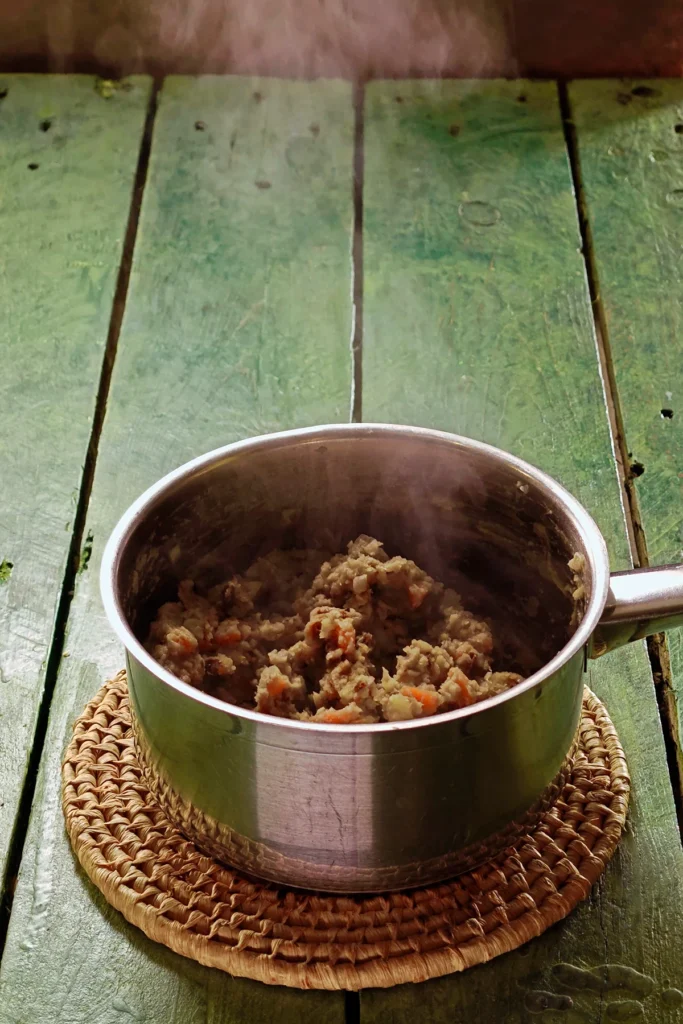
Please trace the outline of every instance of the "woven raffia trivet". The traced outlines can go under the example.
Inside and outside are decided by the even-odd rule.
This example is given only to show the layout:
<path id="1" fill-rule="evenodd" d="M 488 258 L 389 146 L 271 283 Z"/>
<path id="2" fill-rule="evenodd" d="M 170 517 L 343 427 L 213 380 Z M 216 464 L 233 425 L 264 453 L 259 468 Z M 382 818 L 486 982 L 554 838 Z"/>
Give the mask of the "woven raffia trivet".
<path id="1" fill-rule="evenodd" d="M 126 680 L 123 672 L 101 689 L 76 723 L 63 768 L 63 802 L 68 833 L 81 865 L 109 902 L 146 935 L 185 956 L 235 975 L 298 988 L 355 989 L 418 982 L 464 969 L 515 949 L 566 916 L 588 893 L 615 850 L 624 826 L 631 784 L 622 748 L 604 707 L 590 691 L 585 690 L 579 744 L 568 783 L 538 826 L 481 868 L 446 884 L 383 896 L 361 897 L 321 896 L 258 883 L 204 855 L 168 821 L 144 784 L 132 737 Z"/>

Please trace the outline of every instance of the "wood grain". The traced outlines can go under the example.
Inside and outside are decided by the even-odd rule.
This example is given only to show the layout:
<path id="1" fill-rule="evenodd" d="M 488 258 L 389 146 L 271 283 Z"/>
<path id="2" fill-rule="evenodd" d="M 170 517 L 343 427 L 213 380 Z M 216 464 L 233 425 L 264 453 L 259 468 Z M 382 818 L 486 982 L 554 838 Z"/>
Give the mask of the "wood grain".
<path id="1" fill-rule="evenodd" d="M 66 660 L 60 673 L 0 979 L 0 1022 L 37 1024 L 144 1021 L 148 1024 L 270 1020 L 276 1004 L 280 1018 L 303 1023 L 343 1019 L 343 997 L 273 990 L 204 969 L 150 942 L 112 911 L 76 867 L 64 834 L 59 795 L 59 764 L 74 719 L 105 677 L 122 666 L 123 652 L 107 626 L 100 603 L 97 574 L 101 550 L 119 515 L 148 484 L 187 459 L 247 434 L 347 418 L 350 406 L 351 272 L 353 117 L 350 86 L 340 83 L 291 83 L 228 78 L 166 81 L 161 94 L 129 294 L 104 427 L 87 524 L 94 541 L 91 561 L 79 578 L 68 627 Z"/>
<path id="2" fill-rule="evenodd" d="M 375 83 L 368 88 L 365 121 L 364 258 L 365 269 L 363 417 L 448 428 L 505 447 L 555 475 L 589 507 L 605 534 L 615 569 L 629 565 L 629 554 L 599 370 L 576 212 L 556 90 L 550 83 Z M 663 989 L 683 987 L 683 930 L 678 913 L 683 892 L 683 862 L 656 703 L 645 649 L 638 645 L 590 665 L 589 683 L 606 702 L 625 747 L 634 782 L 631 830 L 592 898 L 561 925 L 523 949 L 470 972 L 415 988 L 362 994 L 361 1019 L 367 1023 L 437 1020 L 457 1024 L 472 1020 L 588 1024 L 615 1019 L 615 1002 L 639 1003 L 639 1019 L 653 1024 L 678 1019 L 662 1000 Z M 573 970 L 612 965 L 600 985 Z"/>
<path id="3" fill-rule="evenodd" d="M 0 76 L 0 214 L 3 223 L 0 256 L 0 469 L 2 500 L 0 533 L 0 879 L 3 873 L 45 683 L 45 669 L 71 538 L 83 466 L 86 457 L 150 87 L 149 79 L 133 79 L 106 101 L 95 90 L 95 80 L 87 77 Z"/>
<path id="4" fill-rule="evenodd" d="M 683 317 L 681 256 L 683 249 L 683 85 L 680 81 L 584 82 L 571 85 L 570 98 L 578 139 L 580 162 L 599 284 L 628 450 L 638 476 L 634 480 L 650 565 L 683 561 L 683 366 L 681 362 Z M 683 683 L 683 637 L 678 629 L 667 636 L 676 698 L 679 702 Z"/>

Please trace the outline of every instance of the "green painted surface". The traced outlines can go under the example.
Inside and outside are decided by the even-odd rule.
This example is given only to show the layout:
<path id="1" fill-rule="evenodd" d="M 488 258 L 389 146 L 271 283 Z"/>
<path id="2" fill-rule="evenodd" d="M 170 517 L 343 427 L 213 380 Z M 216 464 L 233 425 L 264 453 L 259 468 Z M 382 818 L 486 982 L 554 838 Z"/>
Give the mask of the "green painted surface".
<path id="1" fill-rule="evenodd" d="M 104 676 L 121 666 L 121 653 L 104 620 L 97 591 L 98 559 L 110 528 L 129 501 L 163 472 L 202 451 L 244 435 L 279 427 L 347 418 L 350 401 L 352 112 L 350 90 L 342 84 L 203 79 L 168 81 L 164 86 L 129 295 L 88 520 L 93 552 L 81 566 L 58 685 L 0 981 L 0 1024 L 167 1022 L 186 1024 L 272 1020 L 342 1021 L 340 997 L 269 989 L 208 971 L 149 942 L 106 904 L 75 866 L 63 834 L 57 772 L 71 723 Z M 557 476 L 588 505 L 606 534 L 615 568 L 629 560 L 598 370 L 571 186 L 554 86 L 523 83 L 392 83 L 371 86 L 366 111 L 364 417 L 454 429 L 509 448 Z M 636 787 L 630 829 L 602 883 L 569 920 L 522 950 L 464 975 L 361 997 L 363 1022 L 480 1019 L 505 1024 L 608 1024 L 621 1002 L 642 1003 L 644 1024 L 671 1024 L 680 1019 L 682 860 L 654 697 L 644 651 L 639 645 L 592 666 L 590 683 L 606 698 L 625 744 Z M 31 518 L 32 555 L 63 566 L 72 511 L 63 515 L 64 545 L 58 562 L 56 528 L 35 544 L 37 523 L 59 506 L 55 479 L 37 478 L 34 450 L 44 466 L 62 465 L 66 432 L 47 417 L 44 438 L 25 410 L 19 435 L 14 417 L 7 426 L 32 456 L 29 494 L 41 497 Z M 674 223 L 654 218 L 623 245 L 633 281 L 616 303 L 643 332 L 649 295 L 637 293 L 638 269 L 654 257 L 642 240 L 657 237 L 656 256 L 674 281 L 675 262 L 664 264 L 658 232 L 675 253 Z M 567 965 L 592 967 L 605 962 L 634 968 L 653 980 L 652 993 L 643 998 L 641 987 L 598 994 L 566 988 Z M 82 403 L 66 406 L 64 380 L 59 398 L 71 445 L 78 432 L 77 409 L 92 413 L 99 361 L 84 379 L 91 350 L 84 345 L 66 366 Z M 70 340 L 78 334 L 69 317 L 84 321 L 85 298 L 55 286 L 62 263 L 49 251 L 40 309 L 61 310 Z M 626 416 L 647 416 L 639 384 L 650 385 L 640 354 L 628 349 L 636 405 L 619 377 Z M 88 193 L 89 181 L 77 189 L 89 202 L 70 234 L 81 232 L 92 210 L 105 221 L 115 186 Z M 0 608 L 20 579 L 21 561 L 11 548 L 0 550 Z M 641 140 L 648 118 L 665 118 L 656 97 L 630 110 Z M 631 207 L 605 191 L 588 197 L 627 225 Z M 109 171 L 136 142 L 128 125 L 126 143 L 102 142 Z M 96 346 L 100 292 L 89 285 L 90 342 Z M 35 377 L 23 400 L 40 398 L 43 418 L 53 391 Z M 28 210 L 65 199 L 57 187 L 34 197 L 21 223 L 33 224 Z M 678 322 L 661 295 L 647 315 L 661 324 Z M 16 293 L 40 272 L 40 261 L 25 256 Z M 571 995 L 572 1011 L 547 1009 L 547 993 Z M 628 433 L 635 456 L 647 465 L 638 490 L 644 505 L 650 465 Z M 96 256 L 76 256 L 76 265 L 87 282 Z M 651 429 L 676 428 L 675 387 L 666 386 L 675 418 Z M 27 105 L 44 87 L 24 78 Z M 598 143 L 580 127 L 582 156 Z M 650 355 L 677 365 L 663 342 Z M 115 261 L 98 286 L 113 288 Z M 674 519 L 671 496 L 658 512 Z M 614 251 L 627 235 L 613 227 Z M 591 101 L 586 113 L 598 118 L 602 106 Z M 15 492 L 28 483 L 16 468 Z M 623 354 L 613 339 L 618 373 Z M 652 164 L 664 164 L 658 142 Z M 54 347 L 50 365 L 62 366 Z M 640 180 L 626 167 L 621 178 Z M 38 118 L 57 117 L 44 107 Z"/>
<path id="2" fill-rule="evenodd" d="M 555 87 L 549 83 L 391 83 L 371 84 L 367 94 L 365 128 L 364 251 L 365 269 L 363 418 L 402 421 L 453 430 L 500 445 L 537 464 L 564 482 L 591 510 L 607 537 L 614 568 L 627 566 L 629 556 L 599 372 L 575 206 Z M 589 683 L 605 699 L 625 745 L 635 787 L 629 828 L 614 861 L 588 901 L 564 922 L 524 949 L 461 975 L 418 986 L 361 995 L 361 1019 L 367 1024 L 436 1020 L 457 1024 L 476 1020 L 516 1024 L 599 1024 L 614 1019 L 614 1002 L 642 1001 L 632 992 L 573 992 L 563 986 L 564 964 L 588 968 L 607 963 L 630 967 L 655 979 L 638 1020 L 657 1024 L 680 1019 L 659 999 L 662 988 L 683 988 L 683 926 L 679 918 L 683 897 L 683 864 L 656 703 L 644 648 L 639 644 L 591 665 Z M 571 995 L 573 1011 L 544 1009 L 544 993 Z"/>
<path id="3" fill-rule="evenodd" d="M 584 82 L 571 85 L 570 98 L 578 136 L 580 160 L 603 304 L 628 449 L 645 470 L 635 483 L 650 563 L 682 562 L 683 558 L 683 299 L 681 292 L 683 257 L 683 82 L 660 80 L 648 83 Z M 673 679 L 679 699 L 683 685 L 683 638 L 679 630 L 668 634 Z M 651 95 L 634 95 L 631 88 L 644 89 Z"/>
<path id="4" fill-rule="evenodd" d="M 59 797 L 59 764 L 72 722 L 105 677 L 123 665 L 122 650 L 106 625 L 99 599 L 97 573 L 102 548 L 119 515 L 146 486 L 183 461 L 239 437 L 268 430 L 349 418 L 350 392 L 352 181 L 353 117 L 350 86 L 339 83 L 293 83 L 210 78 L 167 80 L 161 95 L 129 295 L 100 449 L 87 526 L 93 537 L 92 557 L 78 581 L 67 633 L 67 658 L 60 673 L 0 980 L 1 1024 L 81 1024 L 144 1021 L 148 1024 L 239 1024 L 280 1018 L 308 1024 L 343 1020 L 342 996 L 271 989 L 202 968 L 148 941 L 111 909 L 76 868 L 64 834 Z"/>
<path id="5" fill-rule="evenodd" d="M 83 465 L 85 460 L 150 88 L 149 79 L 135 78 L 106 102 L 96 92 L 93 77 L 0 76 L 0 182 L 0 504 L 0 879 L 3 871 L 45 681 L 44 672 L 70 542 Z"/>

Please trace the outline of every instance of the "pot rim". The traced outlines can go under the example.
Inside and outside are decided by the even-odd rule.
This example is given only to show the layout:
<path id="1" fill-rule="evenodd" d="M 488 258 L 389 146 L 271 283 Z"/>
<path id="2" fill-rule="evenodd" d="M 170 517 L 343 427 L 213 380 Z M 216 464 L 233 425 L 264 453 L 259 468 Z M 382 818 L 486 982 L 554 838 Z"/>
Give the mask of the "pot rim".
<path id="1" fill-rule="evenodd" d="M 100 575 L 101 598 L 110 624 L 128 652 L 149 672 L 174 690 L 221 713 L 277 728 L 324 735 L 342 732 L 338 725 L 285 719 L 229 704 L 181 681 L 152 658 L 129 627 L 119 600 L 115 584 L 118 566 L 129 538 L 137 525 L 172 485 L 228 457 L 293 441 L 317 443 L 338 438 L 383 436 L 416 438 L 476 450 L 511 467 L 540 487 L 553 505 L 561 504 L 572 519 L 585 544 L 585 555 L 591 567 L 592 593 L 581 622 L 568 643 L 543 667 L 512 689 L 467 707 L 426 718 L 406 721 L 344 725 L 343 734 L 357 735 L 429 728 L 472 716 L 509 701 L 549 679 L 586 645 L 600 618 L 607 599 L 610 579 L 609 562 L 605 541 L 595 521 L 576 498 L 552 477 L 523 460 L 491 445 L 462 436 L 429 428 L 379 423 L 346 423 L 299 428 L 247 438 L 213 450 L 185 463 L 150 486 L 123 514 L 110 536 L 102 556 Z"/>

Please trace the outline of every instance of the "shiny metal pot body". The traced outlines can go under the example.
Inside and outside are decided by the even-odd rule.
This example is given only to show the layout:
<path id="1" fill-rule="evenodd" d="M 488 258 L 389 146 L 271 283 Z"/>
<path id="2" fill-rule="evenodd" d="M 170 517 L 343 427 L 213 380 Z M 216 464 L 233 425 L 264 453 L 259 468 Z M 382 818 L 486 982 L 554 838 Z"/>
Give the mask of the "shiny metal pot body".
<path id="1" fill-rule="evenodd" d="M 102 564 L 102 591 L 107 613 L 125 646 L 136 739 L 148 782 L 172 820 L 209 853 L 255 876 L 300 887 L 332 891 L 379 891 L 435 882 L 481 862 L 540 811 L 559 786 L 580 716 L 585 656 L 647 633 L 646 621 L 661 613 L 658 629 L 681 612 L 679 575 L 653 609 L 651 598 L 665 577 L 655 574 L 631 594 L 632 573 L 611 590 L 605 541 L 583 507 L 550 477 L 501 451 L 460 437 L 409 427 L 353 425 L 313 428 L 244 441 L 205 455 L 164 478 L 130 508 L 111 537 Z M 279 546 L 307 546 L 339 551 L 361 531 L 382 539 L 388 551 L 405 555 L 463 594 L 467 607 L 492 619 L 499 660 L 529 677 L 514 690 L 466 709 L 418 721 L 343 727 L 283 720 L 230 706 L 177 680 L 146 653 L 141 642 L 160 603 L 174 598 L 178 581 L 188 577 L 208 586 L 246 567 L 256 556 Z"/>

